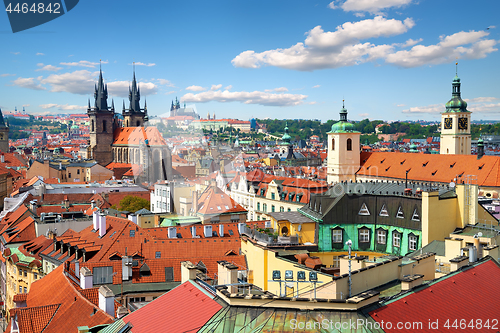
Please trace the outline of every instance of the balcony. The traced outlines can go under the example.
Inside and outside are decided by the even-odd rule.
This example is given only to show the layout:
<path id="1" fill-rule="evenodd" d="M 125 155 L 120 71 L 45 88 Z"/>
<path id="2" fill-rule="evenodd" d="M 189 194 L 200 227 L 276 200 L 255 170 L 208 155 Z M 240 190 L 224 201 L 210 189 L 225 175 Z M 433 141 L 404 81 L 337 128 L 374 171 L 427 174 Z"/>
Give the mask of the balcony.
<path id="1" fill-rule="evenodd" d="M 239 231 L 241 235 L 245 234 L 249 237 L 259 242 L 265 243 L 268 246 L 284 246 L 299 245 L 299 235 L 291 236 L 278 236 L 276 239 L 274 235 L 270 235 L 266 233 L 260 232 L 255 229 L 252 229 L 245 225 L 239 225 Z M 273 234 L 275 234 L 277 230 L 271 229 Z"/>

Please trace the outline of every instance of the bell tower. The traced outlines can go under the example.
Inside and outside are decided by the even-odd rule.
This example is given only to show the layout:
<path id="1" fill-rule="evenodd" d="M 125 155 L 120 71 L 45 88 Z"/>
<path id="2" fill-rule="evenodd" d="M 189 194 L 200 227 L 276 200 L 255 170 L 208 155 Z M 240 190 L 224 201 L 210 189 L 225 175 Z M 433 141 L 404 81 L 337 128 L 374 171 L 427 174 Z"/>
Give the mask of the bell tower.
<path id="1" fill-rule="evenodd" d="M 112 106 L 108 108 L 107 99 L 108 95 L 107 90 L 107 85 L 104 85 L 101 68 L 97 85 L 95 85 L 95 91 L 94 96 L 95 100 L 94 107 L 91 107 L 90 100 L 88 102 L 88 106 L 87 113 L 90 119 L 90 148 L 91 158 L 95 159 L 100 164 L 104 166 L 112 162 L 113 158 L 112 148 L 114 131 L 118 126 L 114 114 L 114 102 L 112 102 Z"/>
<path id="2" fill-rule="evenodd" d="M 440 147 L 440 154 L 456 154 L 471 155 L 471 129 L 470 131 L 471 112 L 467 110 L 467 103 L 462 99 L 460 90 L 461 86 L 460 80 L 456 71 L 456 75 L 453 80 L 452 85 L 452 97 L 446 104 L 446 111 L 442 113 Z M 459 66 L 457 62 L 455 66 Z"/>
<path id="3" fill-rule="evenodd" d="M 343 106 L 340 112 L 340 121 L 332 125 L 331 130 L 328 134 L 327 169 L 327 183 L 329 184 L 342 181 L 355 180 L 355 175 L 360 167 L 360 132 L 354 130 L 354 125 L 347 121 L 347 111 L 343 102 Z"/>
<path id="4" fill-rule="evenodd" d="M 9 137 L 8 139 L 9 133 L 9 128 L 5 123 L 3 116 L 0 109 L 0 151 L 4 153 L 10 152 L 9 147 Z"/>

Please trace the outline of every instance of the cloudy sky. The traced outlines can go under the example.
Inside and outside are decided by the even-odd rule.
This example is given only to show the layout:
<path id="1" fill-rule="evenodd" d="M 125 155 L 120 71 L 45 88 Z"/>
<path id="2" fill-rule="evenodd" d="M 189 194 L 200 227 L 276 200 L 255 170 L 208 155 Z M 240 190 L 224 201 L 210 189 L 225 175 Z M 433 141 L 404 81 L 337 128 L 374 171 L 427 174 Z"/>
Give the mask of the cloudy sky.
<path id="1" fill-rule="evenodd" d="M 458 63 L 458 74 L 462 81 L 462 96 L 468 103 L 474 119 L 500 119 L 499 60 L 500 27 L 498 21 L 499 1 L 372 0 L 300 1 L 287 0 L 259 1 L 200 1 L 194 0 L 174 1 L 84 0 L 68 13 L 39 27 L 13 34 L 5 12 L 1 21 L 0 80 L 0 107 L 4 110 L 25 109 L 31 113 L 80 113 L 85 111 L 88 99 L 92 97 L 100 60 L 110 96 L 119 110 L 127 99 L 134 61 L 141 91 L 141 106 L 146 98 L 150 115 L 162 115 L 169 111 L 171 101 L 177 97 L 189 106 L 193 104 L 202 116 L 215 113 L 218 118 L 274 118 L 337 119 L 344 98 L 350 119 L 417 120 L 437 120 L 451 96 L 451 83 Z"/>

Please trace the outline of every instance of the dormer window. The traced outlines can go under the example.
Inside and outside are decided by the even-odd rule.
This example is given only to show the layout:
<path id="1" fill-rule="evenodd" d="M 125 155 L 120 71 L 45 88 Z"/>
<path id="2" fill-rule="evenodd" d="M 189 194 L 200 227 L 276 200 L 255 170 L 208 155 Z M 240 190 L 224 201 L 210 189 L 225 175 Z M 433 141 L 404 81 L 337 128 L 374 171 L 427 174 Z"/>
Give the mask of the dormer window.
<path id="1" fill-rule="evenodd" d="M 369 216 L 370 214 L 370 213 L 365 203 L 363 203 L 358 213 L 358 215 Z"/>

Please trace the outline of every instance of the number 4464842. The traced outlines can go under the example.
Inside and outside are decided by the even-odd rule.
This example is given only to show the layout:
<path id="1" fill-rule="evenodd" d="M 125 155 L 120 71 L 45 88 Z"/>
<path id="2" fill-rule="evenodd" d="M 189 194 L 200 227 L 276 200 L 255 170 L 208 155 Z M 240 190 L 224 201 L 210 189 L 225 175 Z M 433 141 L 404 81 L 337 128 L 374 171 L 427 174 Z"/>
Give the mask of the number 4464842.
<path id="1" fill-rule="evenodd" d="M 45 12 L 57 14 L 60 14 L 60 3 L 49 3 L 46 5 L 43 3 L 34 3 L 30 6 L 26 3 L 15 3 L 13 8 L 13 3 L 9 3 L 6 8 L 6 11 L 9 13 L 15 12 L 19 13 L 23 13 L 25 14 L 30 12 L 35 13 L 41 14 Z"/>

